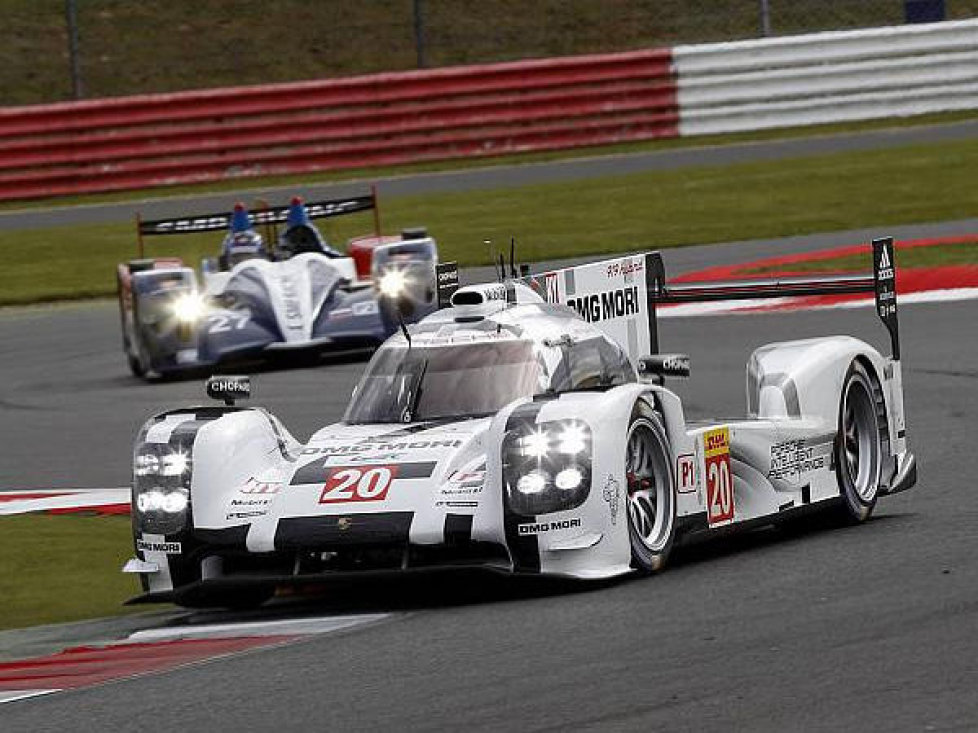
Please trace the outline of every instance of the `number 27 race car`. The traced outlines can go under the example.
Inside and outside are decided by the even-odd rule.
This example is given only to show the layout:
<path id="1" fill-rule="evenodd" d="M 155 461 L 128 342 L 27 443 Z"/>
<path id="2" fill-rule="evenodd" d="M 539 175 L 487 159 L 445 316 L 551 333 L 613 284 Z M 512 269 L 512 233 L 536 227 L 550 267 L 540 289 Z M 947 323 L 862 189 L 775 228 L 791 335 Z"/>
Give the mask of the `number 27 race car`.
<path id="1" fill-rule="evenodd" d="M 399 236 L 380 236 L 379 217 L 375 215 L 375 234 L 350 240 L 346 256 L 329 246 L 311 220 L 338 216 L 378 208 L 374 195 L 304 204 L 296 198 L 289 207 L 267 208 L 249 212 L 239 203 L 233 213 L 137 222 L 141 253 L 143 237 L 228 230 L 219 257 L 204 259 L 200 285 L 194 270 L 175 258 L 143 258 L 118 265 L 117 276 L 124 349 L 131 371 L 137 376 L 172 375 L 191 370 L 210 369 L 224 363 L 300 353 L 308 354 L 336 348 L 378 345 L 398 328 L 399 321 L 411 322 L 435 310 L 434 267 L 438 257 L 435 242 L 421 229 L 406 230 Z M 267 228 L 267 243 L 255 226 Z M 274 227 L 284 223 L 283 232 L 276 237 Z"/>
<path id="2" fill-rule="evenodd" d="M 123 570 L 140 575 L 144 592 L 132 601 L 172 601 L 186 605 L 242 606 L 262 603 L 280 586 L 299 586 L 366 571 L 406 572 L 435 567 L 472 566 L 510 573 L 592 579 L 659 571 L 678 542 L 824 510 L 855 523 L 867 519 L 879 497 L 908 489 L 916 481 L 916 465 L 905 436 L 892 238 L 874 241 L 872 275 L 739 283 L 668 284 L 659 253 L 629 256 L 537 275 L 460 288 L 454 263 L 438 265 L 438 310 L 390 337 L 372 357 L 340 422 L 322 428 L 303 444 L 266 410 L 235 404 L 251 391 L 247 377 L 212 377 L 207 392 L 227 404 L 174 410 L 153 417 L 141 428 L 134 447 L 133 522 L 136 555 Z M 659 354 L 655 308 L 666 303 L 875 291 L 877 312 L 890 334 L 891 357 L 852 337 L 834 336 L 770 344 L 757 349 L 747 361 L 748 415 L 744 419 L 687 423 L 680 398 L 663 384 L 666 378 L 689 376 L 689 359 L 683 354 Z"/>

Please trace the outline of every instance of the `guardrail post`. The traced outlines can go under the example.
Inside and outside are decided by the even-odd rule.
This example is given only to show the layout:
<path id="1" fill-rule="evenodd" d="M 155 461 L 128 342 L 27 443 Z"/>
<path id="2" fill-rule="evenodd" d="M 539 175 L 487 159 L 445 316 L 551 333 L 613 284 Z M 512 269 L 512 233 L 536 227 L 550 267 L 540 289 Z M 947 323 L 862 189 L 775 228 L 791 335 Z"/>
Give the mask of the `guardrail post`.
<path id="1" fill-rule="evenodd" d="M 759 9 L 760 21 L 760 33 L 762 37 L 767 37 L 771 35 L 771 25 L 769 0 L 759 0 L 760 5 Z"/>
<path id="2" fill-rule="evenodd" d="M 73 99 L 81 99 L 84 95 L 80 66 L 76 0 L 65 0 L 66 23 L 68 32 L 70 68 L 72 88 Z"/>
<path id="3" fill-rule="evenodd" d="M 413 9 L 414 31 L 417 59 L 417 68 L 426 68 L 425 30 L 424 21 L 424 0 L 413 0 Z"/>

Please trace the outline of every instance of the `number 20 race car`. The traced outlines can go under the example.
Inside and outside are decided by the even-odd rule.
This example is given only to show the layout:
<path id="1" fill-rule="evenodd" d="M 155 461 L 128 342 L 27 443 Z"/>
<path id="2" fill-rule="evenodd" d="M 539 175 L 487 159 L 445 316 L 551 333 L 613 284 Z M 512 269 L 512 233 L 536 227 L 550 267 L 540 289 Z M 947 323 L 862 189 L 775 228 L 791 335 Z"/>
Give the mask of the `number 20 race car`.
<path id="1" fill-rule="evenodd" d="M 629 256 L 524 278 L 459 288 L 454 263 L 438 265 L 439 310 L 389 338 L 370 360 L 341 422 L 320 429 L 304 445 L 293 438 L 279 420 L 262 409 L 232 404 L 251 390 L 246 377 L 212 377 L 207 391 L 227 405 L 173 410 L 153 417 L 141 428 L 134 447 L 133 522 L 136 555 L 123 570 L 140 575 L 145 592 L 132 601 L 173 601 L 187 605 L 245 605 L 261 603 L 279 586 L 319 583 L 333 575 L 463 565 L 516 573 L 591 579 L 658 571 L 679 541 L 773 522 L 821 508 L 852 522 L 866 520 L 880 496 L 911 488 L 917 467 L 905 437 L 892 239 L 875 240 L 873 275 L 777 281 L 668 285 L 659 253 Z M 687 356 L 657 353 L 656 307 L 663 303 L 875 291 L 878 314 L 890 333 L 892 357 L 846 335 L 770 344 L 757 349 L 747 362 L 748 415 L 745 419 L 688 424 L 680 398 L 662 384 L 666 377 L 689 376 Z"/>
<path id="2" fill-rule="evenodd" d="M 399 320 L 411 322 L 435 310 L 434 267 L 438 257 L 435 242 L 422 230 L 406 230 L 401 236 L 385 237 L 378 234 L 350 240 L 348 257 L 330 247 L 311 221 L 378 208 L 374 195 L 304 204 L 297 198 L 287 207 L 248 211 L 239 203 L 232 215 L 218 214 L 137 223 L 141 252 L 143 237 L 227 230 L 220 257 L 204 259 L 200 286 L 195 271 L 175 258 L 138 259 L 118 266 L 117 276 L 124 348 L 131 371 L 137 376 L 166 375 L 235 361 L 348 346 L 378 345 L 397 328 Z M 255 226 L 268 229 L 267 244 Z M 274 226 L 284 223 L 284 232 L 275 237 Z"/>

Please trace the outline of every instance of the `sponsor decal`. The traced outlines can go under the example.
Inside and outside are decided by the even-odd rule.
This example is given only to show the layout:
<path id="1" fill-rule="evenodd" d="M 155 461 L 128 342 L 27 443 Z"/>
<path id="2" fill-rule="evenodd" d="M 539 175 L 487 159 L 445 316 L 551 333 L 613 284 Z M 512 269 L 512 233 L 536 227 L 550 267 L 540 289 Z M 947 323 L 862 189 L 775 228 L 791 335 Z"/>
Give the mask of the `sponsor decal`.
<path id="1" fill-rule="evenodd" d="M 434 441 L 421 441 L 394 443 L 370 443 L 334 446 L 308 447 L 301 451 L 301 455 L 323 454 L 328 455 L 339 455 L 372 452 L 381 453 L 385 452 L 419 450 L 442 448 L 456 448 L 462 445 L 462 440 L 436 440 Z"/>
<path id="2" fill-rule="evenodd" d="M 338 308 L 330 311 L 328 316 L 330 320 L 341 320 L 349 318 L 353 316 L 354 312 L 352 308 L 347 307 L 343 308 Z"/>
<path id="3" fill-rule="evenodd" d="M 559 303 L 559 282 L 557 273 L 547 273 L 545 276 L 545 300 L 550 303 Z"/>
<path id="4" fill-rule="evenodd" d="M 683 454 L 677 457 L 677 466 L 676 473 L 678 486 L 677 491 L 680 493 L 693 493 L 696 489 L 696 483 L 695 461 L 692 454 Z"/>
<path id="5" fill-rule="evenodd" d="M 287 324 L 290 329 L 294 329 L 301 328 L 302 315 L 296 285 L 290 276 L 286 275 L 281 275 L 278 280 L 279 285 L 281 290 Z"/>
<path id="6" fill-rule="evenodd" d="M 155 552 L 169 554 L 182 554 L 182 547 L 180 542 L 161 542 L 138 539 L 136 542 L 136 549 L 145 552 Z"/>
<path id="7" fill-rule="evenodd" d="M 499 300 L 505 300 L 507 296 L 507 290 L 505 286 L 501 285 L 497 285 L 495 286 L 486 287 L 481 290 L 484 302 L 489 302 Z"/>
<path id="8" fill-rule="evenodd" d="M 605 292 L 569 299 L 566 304 L 576 310 L 583 319 L 589 322 L 594 322 L 639 314 L 639 293 L 637 285 Z"/>
<path id="9" fill-rule="evenodd" d="M 543 534 L 548 532 L 557 531 L 575 528 L 580 528 L 582 523 L 580 518 L 570 518 L 572 519 L 556 520 L 534 523 L 526 523 L 518 525 L 518 534 L 522 536 Z"/>
<path id="10" fill-rule="evenodd" d="M 730 439 L 728 426 L 706 431 L 703 438 L 704 443 L 707 493 L 707 514 L 708 522 L 711 526 L 732 521 L 734 516 L 733 478 L 730 463 Z"/>
<path id="11" fill-rule="evenodd" d="M 230 506 L 243 507 L 265 507 L 271 504 L 271 498 L 249 498 L 247 499 L 232 499 L 230 502 Z"/>
<path id="12" fill-rule="evenodd" d="M 890 254 L 889 253 L 888 248 L 884 247 L 881 251 L 878 267 L 878 278 L 881 280 L 886 280 L 895 278 Z"/>
<path id="13" fill-rule="evenodd" d="M 231 520 L 248 519 L 265 516 L 267 512 L 263 510 L 254 510 L 256 511 L 236 512 L 230 512 L 225 515 L 226 520 L 230 521 Z"/>
<path id="14" fill-rule="evenodd" d="M 379 312 L 377 301 L 364 301 L 366 302 L 355 303 L 352 307 L 353 316 L 362 316 L 376 314 Z"/>
<path id="15" fill-rule="evenodd" d="M 398 465 L 388 465 L 384 466 L 343 467 L 330 470 L 319 498 L 319 504 L 380 501 L 385 499 L 391 484 L 399 469 Z"/>
<path id="16" fill-rule="evenodd" d="M 783 479 L 798 478 L 801 474 L 824 468 L 826 464 L 824 446 L 806 446 L 803 440 L 790 440 L 774 444 L 770 450 L 770 469 L 767 477 L 774 479 Z"/>
<path id="17" fill-rule="evenodd" d="M 644 258 L 637 258 L 635 259 L 618 260 L 608 264 L 606 272 L 608 278 L 630 275 L 642 271 L 644 266 Z"/>
<path id="18" fill-rule="evenodd" d="M 259 481 L 252 476 L 244 485 L 237 490 L 242 494 L 276 494 L 281 490 L 282 482 L 267 482 Z"/>
<path id="19" fill-rule="evenodd" d="M 396 462 L 404 458 L 405 453 L 393 452 L 391 453 L 385 453 L 345 456 L 337 456 L 336 459 L 341 459 L 345 463 L 381 463 Z"/>
<path id="20" fill-rule="evenodd" d="M 610 519 L 613 526 L 616 525 L 620 501 L 620 483 L 615 479 L 613 475 L 609 474 L 602 492 L 602 497 L 609 504 Z"/>
<path id="21" fill-rule="evenodd" d="M 449 307 L 452 296 L 459 286 L 459 275 L 457 263 L 453 262 L 437 263 L 436 268 L 437 304 L 439 309 Z"/>
<path id="22" fill-rule="evenodd" d="M 478 498 L 483 492 L 486 473 L 484 467 L 473 470 L 456 470 L 448 478 L 446 483 L 439 487 L 438 494 L 439 498 L 435 503 L 435 507 L 463 507 L 470 508 L 479 506 Z"/>

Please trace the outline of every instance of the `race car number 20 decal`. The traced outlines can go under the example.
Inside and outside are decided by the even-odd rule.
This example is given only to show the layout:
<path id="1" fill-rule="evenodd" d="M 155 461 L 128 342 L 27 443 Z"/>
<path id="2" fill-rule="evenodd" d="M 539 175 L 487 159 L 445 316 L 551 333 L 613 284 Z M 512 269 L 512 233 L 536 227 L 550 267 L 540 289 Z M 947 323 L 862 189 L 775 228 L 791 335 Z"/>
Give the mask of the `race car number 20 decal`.
<path id="1" fill-rule="evenodd" d="M 397 473 L 398 466 L 356 466 L 334 468 L 330 470 L 319 499 L 319 504 L 373 501 L 380 501 L 385 499 L 389 488 Z"/>
<path id="2" fill-rule="evenodd" d="M 734 505 L 733 482 L 730 463 L 730 451 L 729 428 L 725 427 L 707 431 L 704 435 L 704 440 L 707 493 L 707 510 L 708 522 L 710 526 L 731 521 L 734 516 Z"/>

